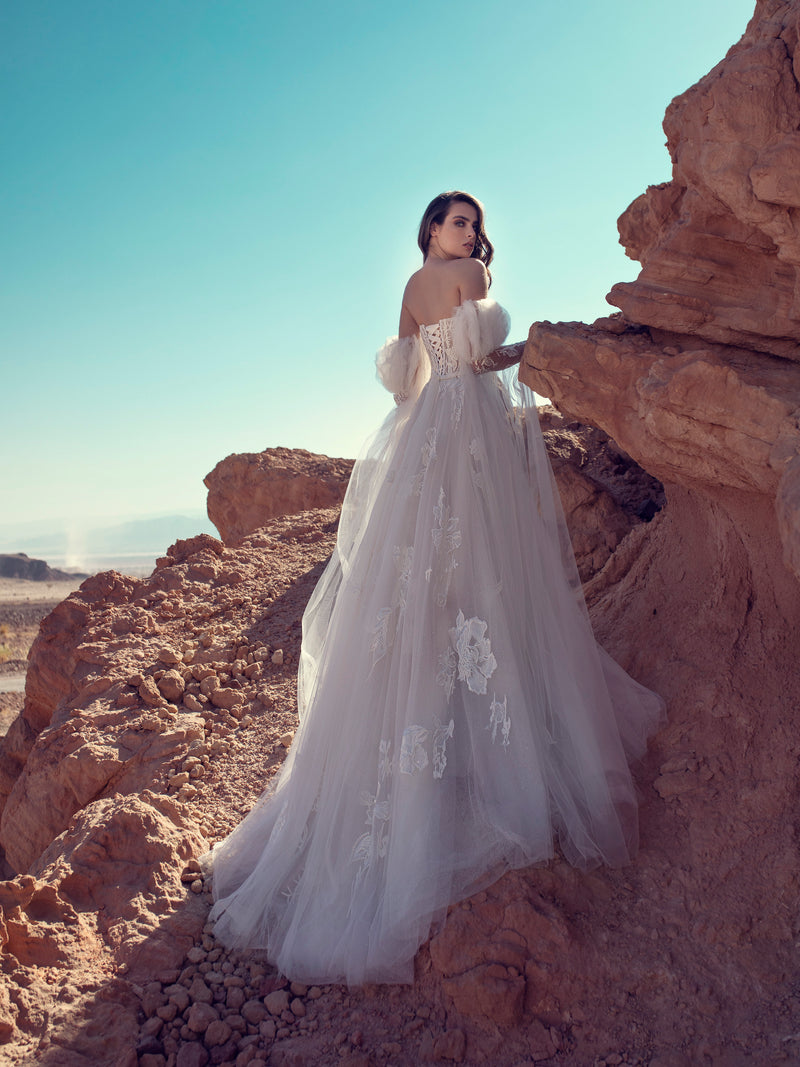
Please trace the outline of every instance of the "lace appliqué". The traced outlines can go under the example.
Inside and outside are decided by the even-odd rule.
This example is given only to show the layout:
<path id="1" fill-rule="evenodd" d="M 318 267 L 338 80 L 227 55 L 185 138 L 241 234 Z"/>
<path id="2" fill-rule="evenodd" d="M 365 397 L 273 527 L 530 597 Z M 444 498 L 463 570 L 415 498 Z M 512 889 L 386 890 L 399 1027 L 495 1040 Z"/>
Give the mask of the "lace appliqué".
<path id="1" fill-rule="evenodd" d="M 391 740 L 381 740 L 379 748 L 378 771 L 378 782 L 375 794 L 363 790 L 359 795 L 359 801 L 367 807 L 365 821 L 369 829 L 356 840 L 351 853 L 351 861 L 360 864 L 355 880 L 356 886 L 377 860 L 385 857 L 388 849 L 388 825 L 390 818 L 390 800 L 382 795 L 386 781 L 393 771 L 393 763 L 391 757 Z"/>
<path id="2" fill-rule="evenodd" d="M 464 385 L 463 380 L 459 377 L 449 377 L 440 380 L 440 387 L 450 399 L 451 404 L 450 421 L 453 428 L 457 427 L 459 423 L 463 412 L 464 394 Z"/>
<path id="3" fill-rule="evenodd" d="M 485 481 L 483 472 L 483 468 L 485 459 L 485 453 L 482 444 L 477 438 L 473 438 L 470 442 L 469 446 L 470 462 L 470 473 L 472 482 L 475 487 L 481 490 L 485 489 Z"/>
<path id="4" fill-rule="evenodd" d="M 437 717 L 434 721 L 433 754 L 433 778 L 441 779 L 447 764 L 446 755 L 446 746 L 447 740 L 453 738 L 454 728 L 454 721 L 451 717 L 447 725 L 442 724 Z"/>
<path id="5" fill-rule="evenodd" d="M 449 631 L 451 640 L 458 657 L 458 679 L 465 682 L 472 693 L 485 694 L 487 690 L 487 681 L 497 668 L 497 661 L 491 650 L 490 640 L 485 636 L 488 626 L 487 622 L 476 617 L 467 619 L 460 610 L 456 619 L 456 626 Z"/>
<path id="6" fill-rule="evenodd" d="M 490 707 L 490 718 L 487 729 L 491 729 L 492 733 L 491 739 L 493 744 L 496 739 L 498 728 L 501 730 L 502 746 L 508 748 L 511 722 L 507 709 L 507 696 L 501 704 L 494 694 Z"/>
<path id="7" fill-rule="evenodd" d="M 400 773 L 410 775 L 420 772 L 428 765 L 429 761 L 425 746 L 430 732 L 424 727 L 415 724 L 406 727 L 402 735 L 400 755 L 398 763 L 398 769 Z"/>
<path id="8" fill-rule="evenodd" d="M 436 599 L 439 606 L 443 607 L 446 603 L 452 576 L 457 565 L 456 552 L 462 542 L 462 536 L 459 527 L 459 518 L 451 514 L 450 508 L 446 501 L 444 488 L 440 488 L 438 502 L 433 509 L 435 524 L 431 532 L 433 543 L 438 554 L 444 553 L 444 563 Z M 426 570 L 426 580 L 430 580 L 430 572 Z"/>
<path id="9" fill-rule="evenodd" d="M 404 612 L 407 604 L 407 593 L 410 580 L 414 549 L 412 545 L 405 547 L 394 546 L 393 553 L 394 561 L 398 571 L 398 580 L 396 590 L 396 600 L 401 616 Z"/>
<path id="10" fill-rule="evenodd" d="M 421 467 L 413 479 L 412 490 L 416 495 L 420 495 L 430 464 L 436 455 L 437 443 L 437 432 L 436 427 L 432 427 L 427 431 L 425 444 L 421 447 Z"/>
<path id="11" fill-rule="evenodd" d="M 398 772 L 411 776 L 422 772 L 430 763 L 426 746 L 430 736 L 430 731 L 421 725 L 413 724 L 404 729 L 398 766 Z M 447 741 L 453 737 L 454 729 L 454 722 L 452 718 L 444 725 L 435 717 L 432 744 L 433 779 L 441 779 L 447 766 L 446 751 Z"/>
<path id="12" fill-rule="evenodd" d="M 447 650 L 440 655 L 438 660 L 439 670 L 436 676 L 436 682 L 444 688 L 448 704 L 451 699 L 454 691 L 457 666 L 458 660 L 455 652 L 452 646 L 448 646 Z"/>
<path id="13" fill-rule="evenodd" d="M 384 657 L 393 643 L 397 624 L 405 611 L 407 603 L 407 595 L 413 562 L 413 546 L 393 546 L 393 557 L 398 573 L 398 577 L 391 605 L 381 608 L 376 615 L 371 631 L 370 650 L 374 664 Z"/>
<path id="14" fill-rule="evenodd" d="M 390 625 L 392 620 L 393 610 L 390 606 L 379 610 L 374 624 L 371 631 L 372 637 L 370 644 L 370 651 L 372 655 L 373 665 L 385 656 L 390 645 Z"/>

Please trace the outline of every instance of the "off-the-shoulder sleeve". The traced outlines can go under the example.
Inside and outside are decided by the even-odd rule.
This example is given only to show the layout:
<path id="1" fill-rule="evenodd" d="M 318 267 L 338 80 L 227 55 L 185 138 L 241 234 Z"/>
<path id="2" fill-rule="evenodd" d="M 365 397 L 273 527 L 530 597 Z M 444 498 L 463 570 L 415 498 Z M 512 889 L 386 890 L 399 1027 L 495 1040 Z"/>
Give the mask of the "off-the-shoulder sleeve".
<path id="1" fill-rule="evenodd" d="M 506 311 L 492 299 L 487 298 L 479 301 L 467 301 L 456 309 L 453 322 L 454 336 L 457 349 L 468 353 L 470 361 L 477 366 L 491 353 L 502 345 L 508 333 L 510 320 Z"/>
<path id="2" fill-rule="evenodd" d="M 394 396 L 397 403 L 416 400 L 430 375 L 429 361 L 419 336 L 399 337 L 389 338 L 386 343 L 378 352 L 376 358 L 377 376 L 382 383 Z"/>

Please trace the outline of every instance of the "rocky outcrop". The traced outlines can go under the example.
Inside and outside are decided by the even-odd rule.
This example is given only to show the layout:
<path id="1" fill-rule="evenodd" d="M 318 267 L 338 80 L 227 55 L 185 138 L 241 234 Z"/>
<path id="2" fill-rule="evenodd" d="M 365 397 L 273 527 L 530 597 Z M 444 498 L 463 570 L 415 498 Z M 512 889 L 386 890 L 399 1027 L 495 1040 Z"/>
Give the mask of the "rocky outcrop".
<path id="1" fill-rule="evenodd" d="M 664 504 L 663 487 L 601 430 L 565 417 L 553 407 L 543 407 L 538 412 L 545 443 L 558 488 L 581 580 L 585 582 L 601 570 L 628 533 L 642 522 L 649 522 Z"/>
<path id="2" fill-rule="evenodd" d="M 15 554 L 0 554 L 0 577 L 23 579 L 33 581 L 65 581 L 79 579 L 85 575 L 69 573 L 50 567 L 45 561 L 28 557 L 24 552 Z"/>
<path id="3" fill-rule="evenodd" d="M 290 741 L 296 720 L 295 681 L 301 613 L 334 537 L 337 512 L 323 511 L 277 523 L 234 550 L 206 534 L 172 546 L 151 577 L 142 581 L 108 572 L 91 578 L 46 618 L 31 651 L 25 705 L 0 746 L 0 841 L 18 877 L 0 884 L 0 957 L 7 981 L 0 985 L 0 1044 L 13 1041 L 17 1063 L 64 1062 L 78 1050 L 92 1062 L 136 1064 L 141 986 L 165 973 L 174 984 L 187 951 L 201 938 L 209 904 L 196 858 L 250 806 L 263 788 L 265 770 L 277 766 Z M 121 1006 L 113 1024 L 100 1030 L 108 969 L 118 976 L 115 996 Z M 225 761 L 239 759 L 251 751 L 250 782 L 226 773 Z"/>
<path id="4" fill-rule="evenodd" d="M 619 221 L 622 241 L 643 266 L 637 281 L 616 286 L 608 298 L 624 312 L 589 325 L 534 323 L 523 358 L 521 378 L 576 418 L 600 428 L 663 484 L 667 504 L 651 523 L 632 532 L 586 588 L 595 629 L 605 646 L 636 676 L 668 698 L 669 726 L 657 737 L 640 772 L 645 792 L 641 812 L 642 854 L 623 878 L 600 871 L 593 898 L 574 908 L 569 875 L 555 864 L 545 879 L 526 878 L 529 893 L 545 887 L 582 960 L 581 1008 L 593 1004 L 581 1028 L 585 1038 L 601 1018 L 647 1019 L 693 1063 L 701 1056 L 723 1063 L 735 1027 L 742 1062 L 767 1062 L 784 1056 L 775 1035 L 798 1021 L 787 979 L 800 889 L 800 856 L 794 827 L 799 749 L 795 719 L 800 700 L 800 512 L 800 311 L 793 221 L 800 209 L 790 151 L 800 119 L 796 82 L 800 4 L 763 1 L 742 40 L 715 70 L 671 105 L 665 124 L 674 165 L 672 183 L 649 190 Z M 533 1009 L 541 1019 L 574 997 L 575 960 L 567 947 L 548 961 L 547 992 Z M 461 975 L 479 975 L 486 958 L 474 950 Z M 747 990 L 754 982 L 769 992 L 757 1006 L 747 1007 Z M 668 1003 L 681 1005 L 681 1029 L 670 1015 Z M 615 973 L 620 999 L 609 995 Z"/>
<path id="5" fill-rule="evenodd" d="M 209 517 L 216 527 L 225 543 L 236 544 L 245 536 L 264 526 L 275 517 L 314 509 L 335 507 L 342 502 L 353 465 L 353 460 L 329 458 L 300 449 L 274 448 L 259 453 L 234 454 L 219 462 L 204 480 L 208 489 L 207 508 Z"/>
<path id="6" fill-rule="evenodd" d="M 673 333 L 769 352 L 797 361 L 800 357 L 800 235 L 796 229 L 800 203 L 800 93 L 797 82 L 798 11 L 796 5 L 782 0 L 761 0 L 745 36 L 711 72 L 670 104 L 663 122 L 674 170 L 671 182 L 649 188 L 620 218 L 619 231 L 628 256 L 641 262 L 643 268 L 636 281 L 615 285 L 608 299 L 623 311 L 627 320 Z"/>

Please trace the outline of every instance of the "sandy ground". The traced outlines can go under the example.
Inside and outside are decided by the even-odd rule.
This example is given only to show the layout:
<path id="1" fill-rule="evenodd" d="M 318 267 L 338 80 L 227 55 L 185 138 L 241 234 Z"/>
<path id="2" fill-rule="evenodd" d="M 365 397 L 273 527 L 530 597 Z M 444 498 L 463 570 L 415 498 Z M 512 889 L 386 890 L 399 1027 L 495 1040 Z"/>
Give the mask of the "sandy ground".
<path id="1" fill-rule="evenodd" d="M 0 738 L 5 734 L 10 724 L 22 708 L 28 651 L 38 631 L 40 621 L 62 600 L 80 586 L 82 579 L 39 582 L 21 579 L 0 578 Z"/>
<path id="2" fill-rule="evenodd" d="M 21 603 L 46 603 L 53 606 L 79 587 L 83 579 L 79 578 L 67 581 L 34 581 L 22 579 L 0 577 L 0 623 L 5 609 Z"/>

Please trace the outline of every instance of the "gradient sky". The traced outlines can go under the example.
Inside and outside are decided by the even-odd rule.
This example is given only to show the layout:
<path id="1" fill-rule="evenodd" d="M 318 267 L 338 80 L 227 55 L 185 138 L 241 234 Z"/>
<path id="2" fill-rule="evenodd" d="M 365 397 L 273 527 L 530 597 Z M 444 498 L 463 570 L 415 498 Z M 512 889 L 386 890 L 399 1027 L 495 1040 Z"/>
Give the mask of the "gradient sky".
<path id="1" fill-rule="evenodd" d="M 542 0 L 406 0 L 402 3 L 247 0 L 28 0 L 0 4 L 0 331 L 1 389 L 0 522 L 67 518 L 77 522 L 204 508 L 203 477 L 224 455 L 281 445 L 352 457 L 392 404 L 374 378 L 373 353 L 396 328 L 405 278 L 421 263 L 414 236 L 426 202 L 445 188 L 462 187 L 483 199 L 495 252 L 493 295 L 510 310 L 513 339 L 523 339 L 532 320 L 590 320 L 609 311 L 604 293 L 638 271 L 617 244 L 616 218 L 645 187 L 671 176 L 661 123 L 667 103 L 715 65 L 744 31 L 754 0 L 674 0 L 667 6 L 634 0 L 576 0 L 565 6 Z"/>

